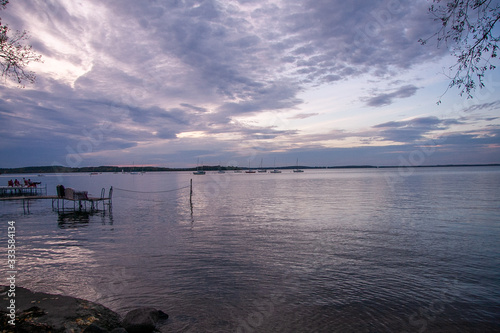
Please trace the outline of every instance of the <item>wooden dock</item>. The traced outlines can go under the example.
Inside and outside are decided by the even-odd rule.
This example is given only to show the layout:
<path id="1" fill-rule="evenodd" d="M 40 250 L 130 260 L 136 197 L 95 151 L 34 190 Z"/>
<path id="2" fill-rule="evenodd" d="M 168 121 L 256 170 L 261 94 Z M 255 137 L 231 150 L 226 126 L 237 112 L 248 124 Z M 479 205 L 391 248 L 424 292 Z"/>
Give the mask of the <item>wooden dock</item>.
<path id="1" fill-rule="evenodd" d="M 24 200 L 36 200 L 53 199 L 57 199 L 60 197 L 54 196 L 10 196 L 6 197 L 0 197 L 0 201 L 5 201 Z"/>
<path id="2" fill-rule="evenodd" d="M 105 206 L 108 206 L 108 210 L 111 210 L 112 206 L 112 199 L 113 187 L 110 187 L 107 197 L 105 194 L 105 188 L 101 189 L 101 197 L 88 197 L 86 192 L 76 192 L 70 189 L 66 189 L 66 193 L 60 191 L 58 187 L 58 195 L 54 196 L 40 195 L 13 195 L 0 197 L 0 201 L 22 201 L 23 205 L 23 209 L 25 213 L 30 213 L 30 203 L 34 200 L 52 200 L 52 210 L 59 212 L 95 212 L 101 210 L 105 211 Z M 98 208 L 102 202 L 102 209 Z"/>
<path id="3" fill-rule="evenodd" d="M 105 206 L 107 205 L 110 212 L 112 208 L 112 201 L 113 187 L 111 186 L 108 193 L 108 195 L 106 198 L 105 190 L 106 189 L 102 188 L 100 197 L 88 197 L 86 192 L 76 192 L 70 193 L 67 188 L 62 194 L 58 188 L 58 196 L 52 200 L 52 206 L 53 210 L 61 211 L 63 212 L 67 211 L 82 212 L 86 211 L 95 212 L 100 210 L 105 211 Z M 98 205 L 102 203 L 103 209 L 100 209 Z M 74 206 L 71 209 L 71 203 Z M 67 207 L 69 202 L 69 208 Z"/>
<path id="4" fill-rule="evenodd" d="M 0 198 L 9 197 L 35 196 L 39 196 L 47 193 L 47 189 L 45 184 L 45 186 L 0 186 Z"/>

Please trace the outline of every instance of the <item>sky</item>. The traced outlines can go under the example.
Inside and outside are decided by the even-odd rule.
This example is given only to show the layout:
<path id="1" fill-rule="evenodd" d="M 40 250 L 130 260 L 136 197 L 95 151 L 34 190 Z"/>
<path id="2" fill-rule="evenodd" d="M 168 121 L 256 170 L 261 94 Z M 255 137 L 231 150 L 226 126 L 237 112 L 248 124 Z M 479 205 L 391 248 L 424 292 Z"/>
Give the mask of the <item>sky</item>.
<path id="1" fill-rule="evenodd" d="M 486 87 L 475 92 L 470 100 L 454 88 L 448 89 L 450 68 L 456 61 L 445 44 L 438 47 L 432 42 L 422 46 L 417 40 L 433 35 L 439 27 L 426 10 L 433 1 L 419 0 L 142 0 L 12 0 L 0 16 L 11 29 L 30 31 L 30 43 L 44 61 L 29 66 L 37 75 L 37 82 L 22 89 L 6 79 L 0 83 L 0 167 L 60 165 L 71 167 L 110 165 L 151 165 L 165 167 L 190 167 L 198 165 L 272 166 L 299 165 L 314 166 L 375 165 L 414 165 L 500 163 L 500 72 L 490 71 L 485 78 Z"/>

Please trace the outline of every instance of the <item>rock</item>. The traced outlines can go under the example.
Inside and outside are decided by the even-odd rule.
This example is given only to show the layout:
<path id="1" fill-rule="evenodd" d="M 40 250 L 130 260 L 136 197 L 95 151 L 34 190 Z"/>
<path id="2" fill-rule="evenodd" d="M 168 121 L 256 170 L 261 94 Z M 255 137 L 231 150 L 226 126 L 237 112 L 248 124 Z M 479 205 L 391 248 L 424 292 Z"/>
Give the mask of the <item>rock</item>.
<path id="1" fill-rule="evenodd" d="M 118 314 L 99 304 L 77 298 L 65 296 L 37 292 L 33 292 L 25 288 L 20 287 L 16 287 L 15 292 L 16 318 L 16 332 L 22 333 L 27 332 L 37 332 L 41 333 L 50 332 L 81 332 L 92 324 L 96 325 L 105 330 L 110 330 L 120 327 L 120 318 Z M 6 314 L 7 307 L 10 301 L 8 294 L 9 287 L 0 286 L 0 327 L 8 329 L 11 325 L 7 322 L 9 318 Z"/>
<path id="2" fill-rule="evenodd" d="M 113 329 L 110 333 L 128 333 L 127 330 L 126 330 L 123 328 L 117 328 Z"/>
<path id="3" fill-rule="evenodd" d="M 95 324 L 91 324 L 82 332 L 85 333 L 109 333 L 109 331 L 102 328 Z"/>
<path id="4" fill-rule="evenodd" d="M 168 315 L 161 311 L 148 307 L 143 307 L 131 311 L 127 313 L 122 323 L 122 325 L 128 333 L 141 333 L 152 332 L 156 329 L 156 325 L 159 321 L 168 319 Z"/>

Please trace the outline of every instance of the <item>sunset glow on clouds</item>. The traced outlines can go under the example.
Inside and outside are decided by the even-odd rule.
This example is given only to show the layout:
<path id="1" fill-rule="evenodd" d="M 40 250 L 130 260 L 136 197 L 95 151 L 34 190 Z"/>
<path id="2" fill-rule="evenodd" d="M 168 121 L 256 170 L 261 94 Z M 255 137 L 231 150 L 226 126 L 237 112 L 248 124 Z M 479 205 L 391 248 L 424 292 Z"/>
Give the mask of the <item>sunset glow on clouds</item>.
<path id="1" fill-rule="evenodd" d="M 417 41 L 434 33 L 438 26 L 427 13 L 428 1 L 391 0 L 317 1 L 116 1 L 37 1 L 17 0 L 11 2 L 0 16 L 12 29 L 29 30 L 34 50 L 43 56 L 44 63 L 36 64 L 37 83 L 22 90 L 6 83 L 0 87 L 0 152 L 4 157 L 0 167 L 57 164 L 71 166 L 148 164 L 171 167 L 192 166 L 200 158 L 205 164 L 232 163 L 247 166 L 249 159 L 271 165 L 275 158 L 281 165 L 292 165 L 298 157 L 303 165 L 342 165 L 355 164 L 398 165 L 400 158 L 426 145 L 435 145 L 433 153 L 426 156 L 425 164 L 474 163 L 500 163 L 499 73 L 492 71 L 486 79 L 487 87 L 468 100 L 453 89 L 446 91 L 449 80 L 445 74 L 454 61 L 446 49 L 430 44 L 422 47 Z M 445 92 L 442 105 L 435 105 Z"/>

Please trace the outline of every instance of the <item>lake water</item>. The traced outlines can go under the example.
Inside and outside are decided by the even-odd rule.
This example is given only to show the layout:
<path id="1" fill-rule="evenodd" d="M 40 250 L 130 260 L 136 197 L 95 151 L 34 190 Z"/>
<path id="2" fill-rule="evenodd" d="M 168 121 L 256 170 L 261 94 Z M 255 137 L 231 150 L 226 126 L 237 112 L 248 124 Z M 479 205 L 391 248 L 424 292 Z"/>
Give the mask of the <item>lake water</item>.
<path id="1" fill-rule="evenodd" d="M 61 215 L 52 211 L 50 201 L 32 201 L 29 214 L 24 214 L 21 202 L 0 202 L 2 249 L 6 243 L 7 220 L 15 220 L 17 229 L 18 285 L 38 291 L 70 295 L 98 302 L 121 314 L 140 306 L 154 306 L 168 313 L 171 317 L 161 329 L 166 332 L 473 332 L 500 331 L 500 167 L 308 170 L 300 174 L 284 171 L 280 174 L 211 173 L 201 176 L 186 172 L 148 173 L 142 175 L 120 174 L 20 175 L 47 184 L 49 194 L 55 194 L 55 185 L 60 184 L 100 195 L 101 188 L 115 187 L 112 211 L 88 216 Z M 193 208 L 189 203 L 189 179 L 193 179 Z M 2 185 L 15 176 L 1 175 Z"/>

